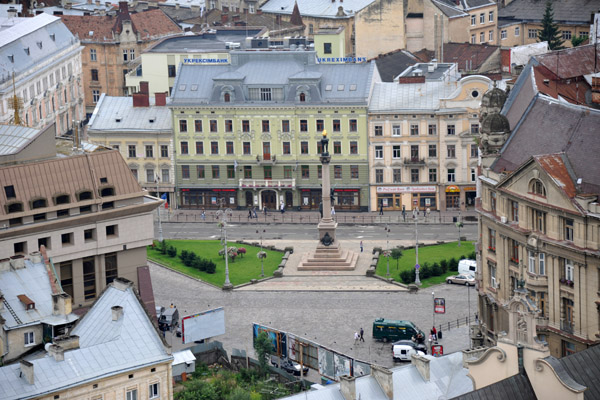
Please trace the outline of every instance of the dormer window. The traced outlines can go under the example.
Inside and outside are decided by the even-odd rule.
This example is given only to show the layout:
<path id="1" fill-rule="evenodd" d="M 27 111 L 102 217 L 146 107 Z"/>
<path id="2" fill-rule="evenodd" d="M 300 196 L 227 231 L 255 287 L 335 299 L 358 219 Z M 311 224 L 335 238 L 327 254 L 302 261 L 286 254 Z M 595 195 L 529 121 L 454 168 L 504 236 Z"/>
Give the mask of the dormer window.
<path id="1" fill-rule="evenodd" d="M 47 200 L 43 198 L 41 198 L 39 199 L 33 200 L 31 204 L 31 208 L 34 209 L 43 208 L 47 207 Z"/>
<path id="2" fill-rule="evenodd" d="M 28 55 L 30 55 L 30 51 L 29 47 L 25 47 L 27 48 L 24 48 L 25 53 Z"/>
<path id="3" fill-rule="evenodd" d="M 102 197 L 113 196 L 115 195 L 115 191 L 113 187 L 105 187 L 101 189 L 100 190 L 100 196 Z"/>
<path id="4" fill-rule="evenodd" d="M 545 188 L 543 184 L 540 180 L 536 179 L 535 179 L 531 182 L 530 187 L 530 192 L 536 195 L 546 197 L 546 192 Z"/>
<path id="5" fill-rule="evenodd" d="M 43 47 L 43 42 L 39 41 L 35 43 L 37 44 L 37 45 L 41 50 Z"/>
<path id="6" fill-rule="evenodd" d="M 13 202 L 15 203 L 8 204 L 7 207 L 7 213 L 14 213 L 23 212 L 24 210 L 23 203 L 19 202 Z"/>
<path id="7" fill-rule="evenodd" d="M 235 94 L 234 89 L 232 86 L 228 85 L 227 86 L 223 86 L 221 89 L 220 100 L 227 103 L 231 102 L 235 100 Z"/>
<path id="8" fill-rule="evenodd" d="M 306 100 L 306 95 L 303 91 L 302 93 L 300 93 L 299 97 L 299 101 L 301 102 L 305 102 Z"/>
<path id="9" fill-rule="evenodd" d="M 55 41 L 56 39 L 56 37 L 54 33 L 50 34 L 50 37 L 52 41 Z"/>
<path id="10" fill-rule="evenodd" d="M 227 93 L 224 93 L 223 97 L 223 101 L 229 103 L 231 101 L 231 97 L 230 93 L 226 92 Z"/>
<path id="11" fill-rule="evenodd" d="M 92 199 L 92 192 L 90 191 L 87 190 L 83 191 L 78 194 L 78 201 L 83 201 Z"/>
<path id="12" fill-rule="evenodd" d="M 13 63 L 14 63 L 14 55 L 9 55 L 7 56 L 10 62 Z"/>
<path id="13" fill-rule="evenodd" d="M 63 195 L 58 195 L 56 196 L 54 201 L 55 205 L 66 204 L 70 203 L 70 196 L 66 194 L 61 194 Z"/>

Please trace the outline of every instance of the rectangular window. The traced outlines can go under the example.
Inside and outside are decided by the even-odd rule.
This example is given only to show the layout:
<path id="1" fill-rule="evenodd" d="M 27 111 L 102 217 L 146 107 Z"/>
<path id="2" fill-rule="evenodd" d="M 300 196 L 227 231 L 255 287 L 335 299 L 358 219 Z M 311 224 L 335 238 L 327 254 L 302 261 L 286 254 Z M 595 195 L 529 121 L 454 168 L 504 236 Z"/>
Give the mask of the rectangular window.
<path id="1" fill-rule="evenodd" d="M 335 165 L 334 168 L 334 179 L 342 179 L 342 166 L 340 165 Z"/>
<path id="2" fill-rule="evenodd" d="M 470 174 L 471 182 L 476 182 L 476 177 L 477 179 L 476 172 L 476 168 L 471 168 L 470 170 Z"/>
<path id="3" fill-rule="evenodd" d="M 378 183 L 383 183 L 383 169 L 375 169 L 375 182 Z"/>
<path id="4" fill-rule="evenodd" d="M 25 332 L 24 335 L 24 345 L 25 347 L 29 347 L 35 345 L 35 336 L 33 331 L 29 331 L 31 332 Z"/>
<path id="5" fill-rule="evenodd" d="M 456 182 L 456 176 L 455 169 L 453 168 L 449 168 L 447 174 L 448 182 Z"/>
<path id="6" fill-rule="evenodd" d="M 226 144 L 226 153 L 227 155 L 231 155 L 234 154 L 234 142 L 232 141 L 227 141 Z"/>
<path id="7" fill-rule="evenodd" d="M 488 227 L 488 250 L 495 252 L 496 250 L 496 231 L 493 229 L 489 229 Z"/>
<path id="8" fill-rule="evenodd" d="M 268 132 L 270 131 L 270 127 L 269 120 L 262 120 L 261 127 L 262 125 L 262 132 Z"/>
<path id="9" fill-rule="evenodd" d="M 170 174 L 169 169 L 165 168 L 161 170 L 162 180 L 162 181 L 166 183 L 170 182 Z"/>
<path id="10" fill-rule="evenodd" d="M 359 169 L 358 165 L 351 165 L 350 167 L 351 179 L 359 179 Z"/>
<path id="11" fill-rule="evenodd" d="M 383 159 L 383 146 L 375 146 L 375 159 Z"/>
<path id="12" fill-rule="evenodd" d="M 309 154 L 308 141 L 301 141 L 300 146 L 301 154 Z"/>
<path id="13" fill-rule="evenodd" d="M 233 165 L 228 165 L 227 168 L 227 178 L 230 179 L 235 179 L 235 166 Z"/>
<path id="14" fill-rule="evenodd" d="M 183 141 L 181 142 L 180 143 L 181 154 L 183 155 L 187 155 L 189 150 L 188 149 L 188 142 L 186 141 Z"/>
<path id="15" fill-rule="evenodd" d="M 131 389 L 126 392 L 126 399 L 124 400 L 138 400 L 137 391 L 137 389 Z"/>
<path id="16" fill-rule="evenodd" d="M 332 43 L 323 43 L 324 49 L 323 48 L 324 54 L 332 54 Z"/>
<path id="17" fill-rule="evenodd" d="M 473 158 L 478 158 L 478 145 L 476 144 L 471 144 L 470 147 L 470 157 Z"/>
<path id="18" fill-rule="evenodd" d="M 291 154 L 291 146 L 290 142 L 283 142 L 282 146 L 283 146 L 282 152 L 284 155 L 288 155 Z"/>
<path id="19" fill-rule="evenodd" d="M 519 244 L 517 240 L 511 239 L 510 242 L 511 242 L 510 253 L 511 261 L 518 263 L 519 261 Z"/>
<path id="20" fill-rule="evenodd" d="M 243 142 L 243 154 L 246 155 L 250 155 L 251 153 L 251 142 Z"/>
<path id="21" fill-rule="evenodd" d="M 357 153 L 358 155 L 358 142 L 356 141 L 350 141 L 350 154 L 356 155 Z"/>
<path id="22" fill-rule="evenodd" d="M 518 27 L 515 27 L 514 34 L 516 37 L 520 36 L 520 27 L 516 26 Z"/>
<path id="23" fill-rule="evenodd" d="M 182 165 L 181 168 L 182 179 L 190 179 L 190 169 L 189 165 Z"/>
<path id="24" fill-rule="evenodd" d="M 336 132 L 340 132 L 341 130 L 341 124 L 339 119 L 334 119 L 333 122 L 333 131 Z"/>
<path id="25" fill-rule="evenodd" d="M 260 88 L 260 100 L 263 101 L 271 101 L 272 99 L 272 93 L 271 88 Z"/>
<path id="26" fill-rule="evenodd" d="M 73 289 L 73 277 L 72 262 L 70 261 L 60 263 L 60 281 L 63 291 L 73 297 L 74 294 Z"/>
<path id="27" fill-rule="evenodd" d="M 507 30 L 501 30 L 501 34 L 500 36 L 501 40 L 505 40 L 507 37 Z"/>
<path id="28" fill-rule="evenodd" d="M 574 239 L 574 220 L 572 219 L 565 218 L 563 219 L 564 229 L 564 240 L 569 241 L 573 241 Z"/>
<path id="29" fill-rule="evenodd" d="M 536 257 L 534 252 L 530 250 L 529 252 L 528 250 L 528 272 L 534 274 L 536 274 Z"/>
<path id="30" fill-rule="evenodd" d="M 90 49 L 90 61 L 97 61 L 97 53 L 96 49 Z"/>
<path id="31" fill-rule="evenodd" d="M 437 182 L 437 169 L 435 168 L 430 168 L 428 172 L 429 177 L 429 181 L 430 183 L 434 183 Z"/>
<path id="32" fill-rule="evenodd" d="M 375 126 L 374 127 L 374 136 L 383 136 L 383 126 L 379 125 Z"/>
<path id="33" fill-rule="evenodd" d="M 245 132 L 250 132 L 250 121 L 248 120 L 243 120 L 242 123 L 242 131 Z"/>
<path id="34" fill-rule="evenodd" d="M 64 245 L 68 245 L 73 244 L 73 233 L 63 233 L 65 234 L 61 234 L 61 244 Z"/>
<path id="35" fill-rule="evenodd" d="M 300 121 L 300 131 L 303 132 L 307 132 L 308 130 L 308 121 L 303 119 L 301 120 Z"/>
<path id="36" fill-rule="evenodd" d="M 195 153 L 199 155 L 200 155 L 204 154 L 204 150 L 203 141 L 196 141 L 195 144 Z"/>
<path id="37" fill-rule="evenodd" d="M 456 131 L 455 133 L 455 125 L 451 124 L 453 125 L 447 125 L 447 134 L 450 135 L 455 135 Z"/>
<path id="38" fill-rule="evenodd" d="M 100 97 L 100 90 L 92 90 L 93 98 L 93 103 L 97 103 L 99 101 Z M 35 115 L 34 118 L 35 120 Z"/>
<path id="39" fill-rule="evenodd" d="M 211 169 L 212 173 L 212 178 L 215 179 L 220 179 L 220 166 L 216 165 L 213 165 Z"/>
<path id="40" fill-rule="evenodd" d="M 477 25 L 476 24 L 476 15 L 471 15 L 471 26 Z"/>
<path id="41" fill-rule="evenodd" d="M 292 179 L 292 167 L 290 166 L 284 166 L 284 179 Z"/>
<path id="42" fill-rule="evenodd" d="M 83 259 L 83 272 L 84 294 L 84 300 L 90 300 L 96 298 L 95 265 L 95 257 L 88 257 Z"/>
<path id="43" fill-rule="evenodd" d="M 194 123 L 195 132 L 202 132 L 202 120 L 195 120 Z"/>
<path id="44" fill-rule="evenodd" d="M 304 179 L 309 179 L 310 177 L 309 166 L 307 165 L 302 165 L 301 168 L 301 177 Z"/>
<path id="45" fill-rule="evenodd" d="M 232 132 L 233 130 L 233 121 L 231 120 L 225 120 L 225 132 Z"/>
<path id="46" fill-rule="evenodd" d="M 394 168 L 393 171 L 393 183 L 401 183 L 401 168 Z"/>
<path id="47" fill-rule="evenodd" d="M 410 127 L 410 134 L 411 136 L 415 136 L 419 135 L 419 128 L 418 124 L 411 124 Z"/>
<path id="48" fill-rule="evenodd" d="M 392 136 L 401 136 L 401 125 L 393 125 L 392 128 Z"/>
<path id="49" fill-rule="evenodd" d="M 562 39 L 565 40 L 571 40 L 572 36 L 572 32 L 570 31 L 562 31 Z"/>
<path id="50" fill-rule="evenodd" d="M 131 158 L 135 158 L 136 156 L 136 146 L 134 145 L 128 145 L 128 157 Z"/>
<path id="51" fill-rule="evenodd" d="M 480 15 L 479 21 L 480 19 L 480 24 L 484 24 L 485 22 L 485 15 L 486 14 L 482 13 Z"/>
<path id="52" fill-rule="evenodd" d="M 545 253 L 539 253 L 538 257 L 539 267 L 539 274 L 542 275 L 546 275 L 545 262 Z"/>
<path id="53" fill-rule="evenodd" d="M 167 145 L 161 145 L 160 148 L 161 154 L 161 158 L 168 158 L 169 156 L 169 149 L 168 151 L 169 146 Z"/>
<path id="54" fill-rule="evenodd" d="M 494 20 L 494 11 L 489 11 L 488 16 L 488 22 L 493 22 Z"/>
<path id="55" fill-rule="evenodd" d="M 197 165 L 196 168 L 197 174 L 197 178 L 200 179 L 204 179 L 205 177 L 205 166 L 203 165 Z M 188 170 L 188 177 L 189 175 L 189 168 Z"/>
<path id="56" fill-rule="evenodd" d="M 411 183 L 418 183 L 419 181 L 419 169 L 417 168 L 413 169 L 411 169 Z"/>
<path id="57" fill-rule="evenodd" d="M 428 147 L 428 156 L 431 158 L 437 158 L 437 145 L 435 144 L 430 144 Z"/>
<path id="58" fill-rule="evenodd" d="M 429 124 L 428 127 L 428 134 L 431 135 L 437 135 L 437 125 L 433 124 Z"/>
<path id="59" fill-rule="evenodd" d="M 480 43 L 484 43 L 485 41 L 485 32 L 480 32 Z"/>
<path id="60" fill-rule="evenodd" d="M 355 119 L 350 119 L 349 122 L 349 131 L 352 132 L 356 132 L 357 130 L 357 120 Z"/>
<path id="61" fill-rule="evenodd" d="M 87 242 L 94 241 L 95 239 L 95 229 L 86 229 L 88 230 L 84 230 L 84 241 Z"/>
<path id="62" fill-rule="evenodd" d="M 490 194 L 490 209 L 492 213 L 496 214 L 496 203 L 497 199 L 496 192 L 491 191 Z"/>
<path id="63" fill-rule="evenodd" d="M 518 222 L 519 220 L 519 203 L 516 201 L 512 201 L 510 202 L 511 206 L 511 220 L 514 222 Z"/>
<path id="64" fill-rule="evenodd" d="M 322 165 L 317 165 L 317 179 L 322 179 Z"/>
<path id="65" fill-rule="evenodd" d="M 320 119 L 319 119 L 317 120 L 316 121 L 316 130 L 317 132 L 321 132 L 325 129 L 324 126 L 324 120 Z"/>
<path id="66" fill-rule="evenodd" d="M 180 132 L 187 132 L 187 120 L 179 120 L 179 128 Z"/>
<path id="67" fill-rule="evenodd" d="M 528 29 L 528 38 L 532 39 L 536 39 L 538 34 L 538 30 L 536 29 Z"/>
<path id="68" fill-rule="evenodd" d="M 145 148 L 146 158 L 153 158 L 153 146 L 151 145 L 146 145 Z"/>
<path id="69" fill-rule="evenodd" d="M 154 383 L 150 385 L 149 386 L 149 398 L 152 399 L 158 398 L 160 397 L 159 388 L 159 383 Z"/>
<path id="70" fill-rule="evenodd" d="M 106 285 L 110 284 L 118 276 L 117 253 L 109 253 L 105 255 L 105 267 Z"/>
<path id="71" fill-rule="evenodd" d="M 414 161 L 419 161 L 419 146 L 417 145 L 411 145 L 410 152 L 411 150 L 411 161 L 416 162 Z"/>
<path id="72" fill-rule="evenodd" d="M 401 157 L 401 145 L 393 145 L 392 152 L 392 158 L 395 159 L 400 159 Z"/>
<path id="73" fill-rule="evenodd" d="M 496 277 L 496 265 L 492 263 L 488 263 L 489 268 L 490 282 L 490 286 L 495 289 L 498 287 Z"/>
<path id="74" fill-rule="evenodd" d="M 252 166 L 244 166 L 244 179 L 252 179 Z"/>
<path id="75" fill-rule="evenodd" d="M 212 133 L 218 132 L 218 121 L 216 120 L 210 120 L 209 123 L 209 128 Z"/>
<path id="76" fill-rule="evenodd" d="M 176 77 L 176 66 L 174 65 L 168 65 L 168 77 Z"/>
<path id="77" fill-rule="evenodd" d="M 214 155 L 218 155 L 219 153 L 219 145 L 218 141 L 211 141 L 211 154 Z"/>
<path id="78" fill-rule="evenodd" d="M 574 265 L 572 260 L 567 259 L 563 259 L 564 264 L 565 268 L 564 274 L 565 280 L 573 282 L 574 280 Z"/>
<path id="79" fill-rule="evenodd" d="M 91 69 L 91 80 L 93 81 L 97 81 L 99 80 L 98 71 L 97 69 Z"/>
<path id="80" fill-rule="evenodd" d="M 493 42 L 494 38 L 494 31 L 492 30 L 491 29 L 488 33 L 488 38 L 490 42 Z"/>
<path id="81" fill-rule="evenodd" d="M 546 214 L 543 212 L 539 210 L 533 209 L 532 211 L 533 215 L 534 229 L 535 230 L 542 233 L 545 233 L 545 218 Z"/>
<path id="82" fill-rule="evenodd" d="M 118 225 L 109 225 L 105 227 L 107 237 L 114 236 L 118 236 Z"/>
<path id="83" fill-rule="evenodd" d="M 447 158 L 456 158 L 456 152 L 455 145 L 447 145 Z"/>
<path id="84" fill-rule="evenodd" d="M 479 132 L 479 123 L 471 123 L 470 128 L 471 134 L 478 134 Z"/>
<path id="85" fill-rule="evenodd" d="M 470 43 L 472 44 L 476 44 L 476 36 L 475 34 L 471 34 L 471 36 Z"/>
<path id="86" fill-rule="evenodd" d="M 290 127 L 289 120 L 282 120 L 282 132 L 288 132 L 290 131 Z"/>
<path id="87" fill-rule="evenodd" d="M 321 142 L 319 141 L 317 141 L 317 154 L 322 154 L 323 152 L 323 147 Z"/>
<path id="88" fill-rule="evenodd" d="M 342 148 L 341 141 L 334 141 L 333 146 L 334 154 L 341 154 L 342 152 Z"/>

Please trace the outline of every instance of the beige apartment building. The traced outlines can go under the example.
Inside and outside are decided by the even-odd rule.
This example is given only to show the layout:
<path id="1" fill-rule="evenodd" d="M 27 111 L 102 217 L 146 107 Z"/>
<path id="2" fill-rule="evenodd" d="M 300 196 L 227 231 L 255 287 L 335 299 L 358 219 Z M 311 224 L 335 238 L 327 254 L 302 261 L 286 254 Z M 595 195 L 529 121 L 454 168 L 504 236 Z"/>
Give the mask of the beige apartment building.
<path id="1" fill-rule="evenodd" d="M 550 353 L 556 357 L 565 356 L 597 344 L 600 340 L 600 224 L 598 198 L 600 191 L 600 178 L 597 169 L 589 167 L 598 163 L 598 151 L 591 151 L 597 143 L 597 128 L 600 121 L 600 113 L 590 108 L 561 103 L 550 97 L 531 91 L 530 74 L 521 74 L 503 109 L 503 114 L 491 110 L 483 120 L 480 140 L 482 163 L 480 173 L 480 201 L 477 208 L 480 218 L 480 253 L 478 277 L 480 317 L 485 326 L 485 337 L 495 343 L 500 332 L 508 330 L 508 317 L 504 306 L 514 295 L 515 290 L 521 283 L 539 310 L 535 326 L 537 338 L 548 343 Z M 496 88 L 485 98 L 501 100 L 491 105 L 498 111 L 503 104 L 502 97 Z"/>
<path id="2" fill-rule="evenodd" d="M 370 203 L 372 211 L 383 205 L 383 210 L 427 210 L 469 209 L 475 206 L 478 147 L 475 139 L 479 132 L 479 106 L 482 96 L 492 85 L 492 81 L 482 76 L 474 76 L 458 79 L 456 64 L 431 63 L 427 64 L 417 64 L 398 78 L 398 82 L 376 83 L 369 107 L 369 139 Z"/>

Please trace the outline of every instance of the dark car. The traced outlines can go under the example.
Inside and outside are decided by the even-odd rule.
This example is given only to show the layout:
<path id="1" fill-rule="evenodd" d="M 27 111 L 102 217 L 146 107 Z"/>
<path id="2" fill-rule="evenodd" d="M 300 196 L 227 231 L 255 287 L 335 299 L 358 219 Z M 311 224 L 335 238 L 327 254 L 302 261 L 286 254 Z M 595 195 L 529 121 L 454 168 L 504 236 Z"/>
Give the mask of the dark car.
<path id="1" fill-rule="evenodd" d="M 300 364 L 294 361 L 287 359 L 282 359 L 278 364 L 278 360 L 276 357 L 272 357 L 271 360 L 272 365 L 277 366 L 279 363 L 280 368 L 289 373 L 295 375 L 300 376 L 301 366 Z M 303 374 L 301 375 L 307 375 L 309 368 L 305 366 L 302 368 Z"/>

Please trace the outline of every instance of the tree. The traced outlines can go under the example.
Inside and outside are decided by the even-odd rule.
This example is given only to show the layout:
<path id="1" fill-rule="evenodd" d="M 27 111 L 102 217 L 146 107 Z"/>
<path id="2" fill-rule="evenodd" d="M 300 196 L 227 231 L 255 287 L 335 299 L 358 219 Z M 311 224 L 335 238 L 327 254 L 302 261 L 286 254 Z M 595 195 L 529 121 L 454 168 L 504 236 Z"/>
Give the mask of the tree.
<path id="1" fill-rule="evenodd" d="M 571 40 L 572 46 L 575 47 L 579 46 L 580 45 L 589 38 L 586 36 L 573 36 Z"/>
<path id="2" fill-rule="evenodd" d="M 260 369 L 262 374 L 266 375 L 268 371 L 268 366 L 269 362 L 268 358 L 272 351 L 273 344 L 269 338 L 267 333 L 263 331 L 257 337 L 254 343 L 254 347 L 257 354 Z"/>
<path id="3" fill-rule="evenodd" d="M 397 271 L 398 269 L 399 259 L 403 256 L 402 249 L 401 249 L 397 247 L 397 248 L 392 249 L 391 253 L 391 257 L 396 260 L 397 266 Z"/>
<path id="4" fill-rule="evenodd" d="M 544 15 L 542 19 L 542 28 L 538 34 L 538 42 L 548 41 L 549 50 L 557 50 L 565 48 L 563 45 L 564 41 L 562 38 L 558 25 L 554 21 L 554 16 L 552 4 L 549 0 L 546 4 Z"/>

